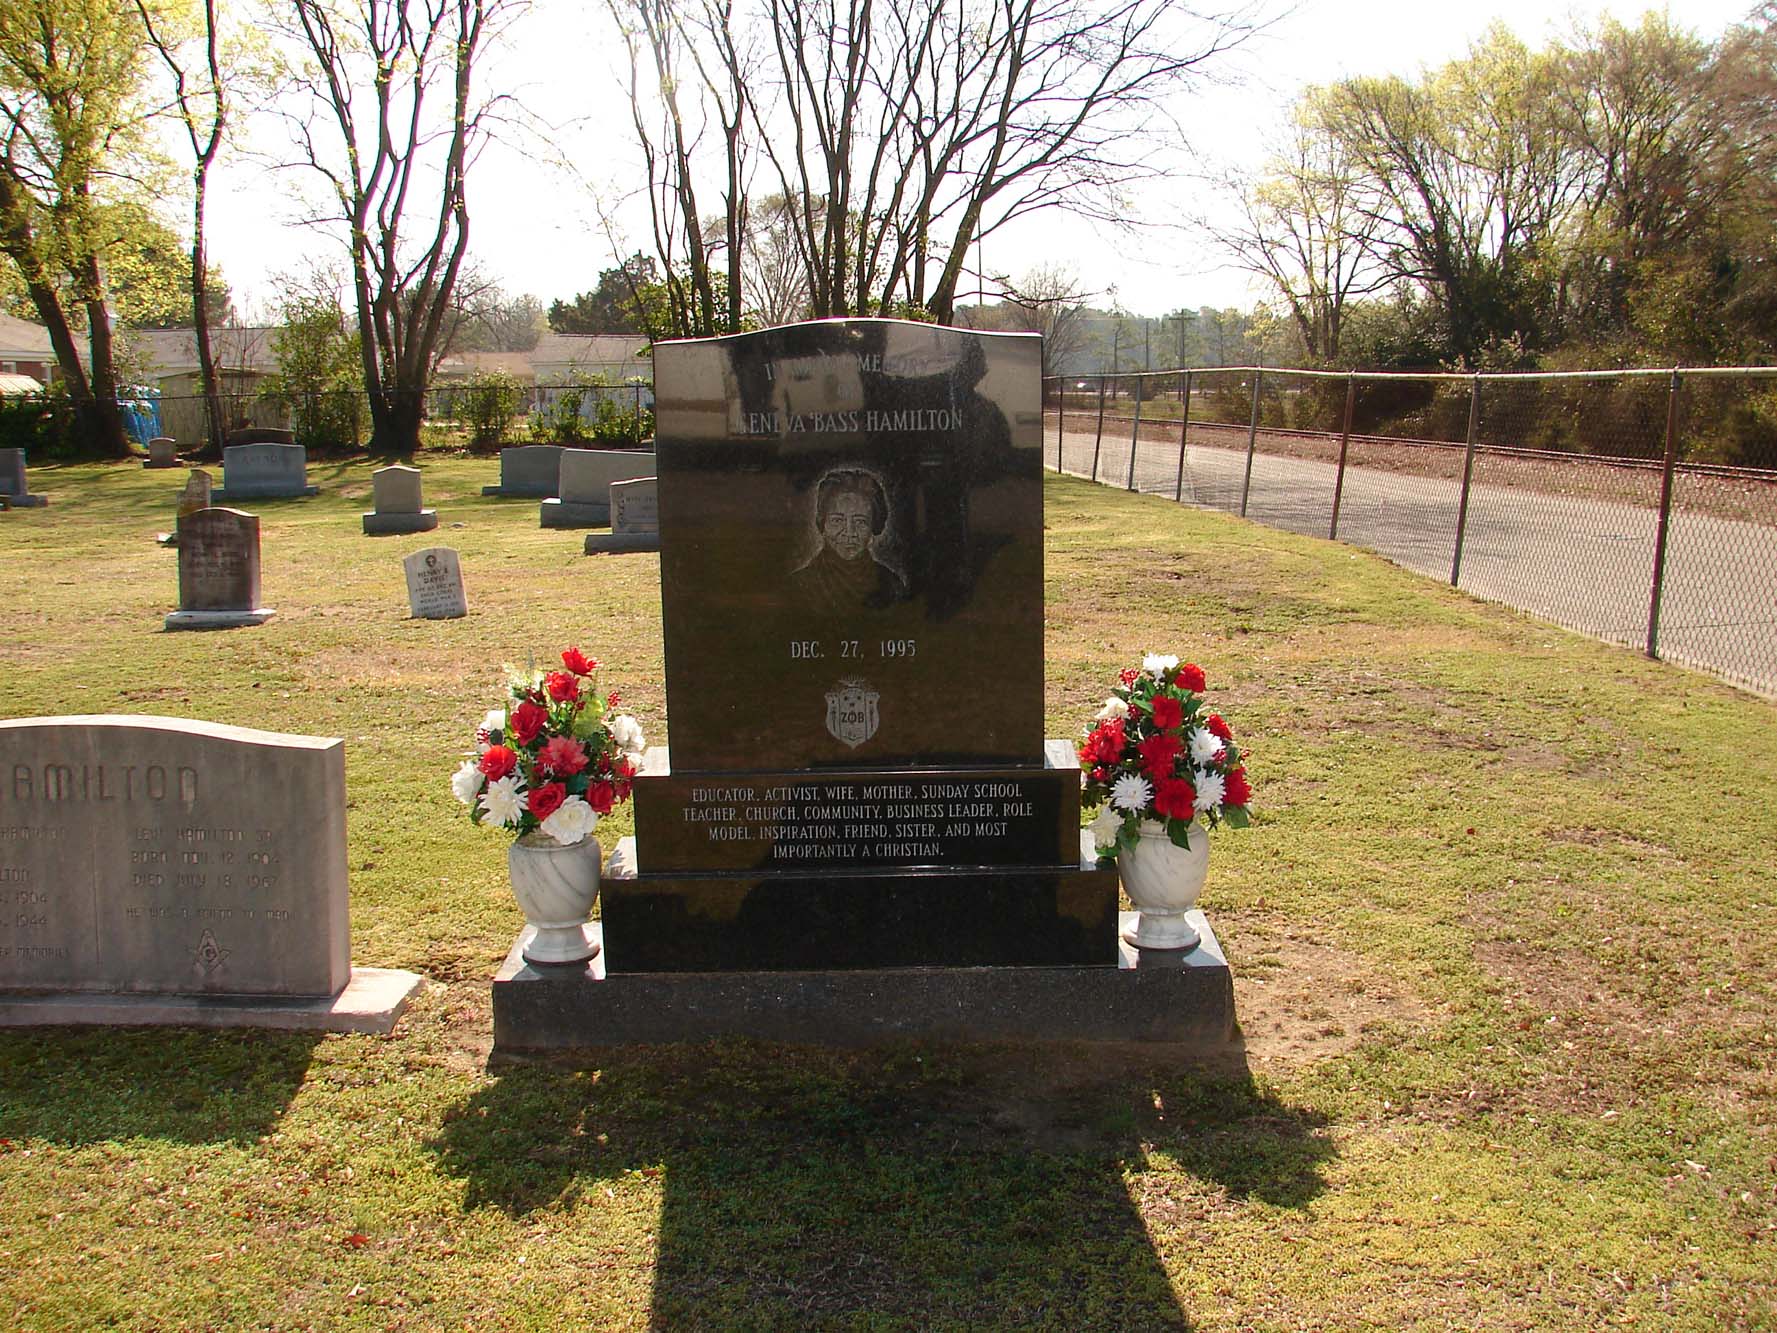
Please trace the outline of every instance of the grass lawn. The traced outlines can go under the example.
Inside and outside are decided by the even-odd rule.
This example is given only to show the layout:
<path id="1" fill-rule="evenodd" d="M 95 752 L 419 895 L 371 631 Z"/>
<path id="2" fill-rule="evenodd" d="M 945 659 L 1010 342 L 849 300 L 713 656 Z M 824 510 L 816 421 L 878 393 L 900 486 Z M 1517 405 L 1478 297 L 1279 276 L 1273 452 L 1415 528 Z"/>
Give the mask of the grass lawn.
<path id="1" fill-rule="evenodd" d="M 443 518 L 436 534 L 364 538 L 371 464 L 317 463 L 318 499 L 261 502 L 266 627 L 165 635 L 160 617 L 177 604 L 175 555 L 155 546 L 184 475 L 125 466 L 32 467 L 49 509 L 0 514 L 0 715 L 151 712 L 346 738 L 354 962 L 419 970 L 431 980 L 392 1037 L 81 1030 L 0 1031 L 0 1325 L 9 1329 L 771 1327 L 1727 1329 L 1777 1326 L 1777 714 L 1767 702 L 1459 595 L 1362 553 L 1071 480 L 1047 484 L 1047 710 L 1050 735 L 1075 735 L 1121 667 L 1154 649 L 1196 660 L 1251 753 L 1256 825 L 1218 836 L 1205 902 L 1234 966 L 1245 1049 L 1223 1066 L 1191 1069 L 1146 1053 L 905 1046 L 853 1054 L 743 1043 L 617 1052 L 595 1065 L 489 1068 L 489 979 L 519 927 L 498 835 L 471 827 L 446 784 L 475 720 L 497 700 L 501 664 L 584 645 L 658 741 L 665 729 L 657 557 L 580 555 L 578 534 L 540 530 L 535 503 L 481 499 L 491 459 L 426 458 L 426 500 Z M 407 621 L 400 554 L 437 542 L 461 550 L 472 614 L 454 622 Z M 600 827 L 607 845 L 629 829 L 627 810 Z"/>

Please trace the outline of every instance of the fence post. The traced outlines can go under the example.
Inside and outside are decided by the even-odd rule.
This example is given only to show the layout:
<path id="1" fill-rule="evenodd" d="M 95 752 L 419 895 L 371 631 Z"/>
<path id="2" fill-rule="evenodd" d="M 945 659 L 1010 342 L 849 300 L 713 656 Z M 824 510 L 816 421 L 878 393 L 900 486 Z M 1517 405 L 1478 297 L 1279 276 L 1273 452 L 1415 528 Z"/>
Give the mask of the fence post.
<path id="1" fill-rule="evenodd" d="M 1091 479 L 1096 482 L 1098 477 L 1100 450 L 1104 417 L 1106 382 L 1105 375 L 1099 374 L 1097 422 L 1094 447 L 1092 474 Z"/>
<path id="2" fill-rule="evenodd" d="M 1182 403 L 1177 476 L 1175 483 L 1175 502 L 1182 502 L 1182 482 L 1185 463 L 1193 375 L 1191 370 L 1185 370 L 1181 404 Z"/>
<path id="3" fill-rule="evenodd" d="M 1144 377 L 1136 376 L 1137 389 L 1133 420 L 1130 456 L 1126 489 L 1132 492 L 1136 490 L 1135 480 L 1137 455 L 1139 448 L 1139 433 L 1143 400 L 1146 384 Z"/>
<path id="4" fill-rule="evenodd" d="M 642 442 L 642 425 L 640 417 L 641 405 L 641 385 L 637 384 L 632 387 L 634 392 L 633 439 L 635 445 L 638 449 Z"/>
<path id="5" fill-rule="evenodd" d="M 1355 372 L 1348 373 L 1348 380 L 1338 461 L 1328 540 L 1337 540 L 1338 523 L 1342 499 L 1342 490 L 1346 469 L 1349 443 L 1354 414 L 1355 396 Z"/>
<path id="6" fill-rule="evenodd" d="M 1241 503 L 1239 514 L 1244 518 L 1247 513 L 1254 454 L 1256 445 L 1256 433 L 1262 377 L 1262 366 L 1255 370 L 1251 403 L 1249 426 L 1249 438 Z"/>
<path id="7" fill-rule="evenodd" d="M 1056 377 L 1057 417 L 1057 439 L 1056 470 L 1059 475 L 1062 471 L 1064 430 L 1065 398 L 1065 381 L 1060 377 Z"/>
<path id="8" fill-rule="evenodd" d="M 1654 561 L 1645 654 L 1651 658 L 1658 658 L 1658 627 L 1668 543 L 1676 451 L 1677 402 L 1680 385 L 1680 371 L 1675 367 L 1670 376 L 1664 446 L 1660 505 Z"/>
<path id="9" fill-rule="evenodd" d="M 1477 372 L 1471 380 L 1471 399 L 1469 408 L 1464 465 L 1450 582 L 1453 587 L 1459 586 L 1459 578 L 1471 490 L 1472 466 L 1475 453 L 1479 410 L 1480 376 Z"/>

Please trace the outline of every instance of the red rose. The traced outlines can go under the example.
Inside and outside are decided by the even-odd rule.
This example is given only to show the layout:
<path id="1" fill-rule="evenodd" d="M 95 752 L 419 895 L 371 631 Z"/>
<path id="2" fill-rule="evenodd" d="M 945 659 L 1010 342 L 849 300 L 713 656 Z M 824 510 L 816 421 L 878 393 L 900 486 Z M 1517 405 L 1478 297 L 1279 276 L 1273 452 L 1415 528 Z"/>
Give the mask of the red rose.
<path id="1" fill-rule="evenodd" d="M 1143 771 L 1156 780 L 1171 775 L 1173 763 L 1183 747 L 1180 739 L 1174 735 L 1162 733 L 1145 739 L 1137 746 L 1142 762 Z"/>
<path id="2" fill-rule="evenodd" d="M 569 736 L 555 736 L 545 743 L 538 755 L 539 766 L 548 773 L 561 777 L 568 777 L 578 773 L 586 767 L 588 760 L 584 749 L 578 741 Z"/>
<path id="3" fill-rule="evenodd" d="M 531 813 L 540 821 L 545 820 L 562 806 L 567 794 L 565 786 L 559 782 L 552 782 L 534 789 L 529 793 L 528 806 Z"/>
<path id="4" fill-rule="evenodd" d="M 610 815 L 615 803 L 615 787 L 610 781 L 601 781 L 589 785 L 585 798 L 593 810 L 600 815 Z"/>
<path id="5" fill-rule="evenodd" d="M 586 676 L 597 670 L 600 664 L 596 658 L 588 658 L 576 647 L 570 647 L 561 654 L 563 664 L 576 676 Z"/>
<path id="6" fill-rule="evenodd" d="M 548 720 L 548 715 L 545 708 L 527 699 L 512 710 L 508 720 L 508 728 L 521 745 L 528 746 L 542 731 Z"/>
<path id="7" fill-rule="evenodd" d="M 1224 805 L 1245 807 L 1250 803 L 1251 791 L 1243 766 L 1232 770 L 1224 776 Z"/>
<path id="8" fill-rule="evenodd" d="M 1202 693 L 1206 687 L 1206 679 L 1202 670 L 1195 664 L 1187 663 L 1179 668 L 1174 678 L 1174 683 L 1179 687 L 1195 693 Z"/>
<path id="9" fill-rule="evenodd" d="M 1154 807 L 1158 814 L 1167 818 L 1190 819 L 1194 812 L 1195 790 L 1190 782 L 1182 778 L 1161 778 L 1156 783 Z"/>
<path id="10" fill-rule="evenodd" d="M 481 756 L 478 765 L 483 774 L 491 781 L 496 781 L 507 776 L 513 772 L 517 765 L 518 757 L 514 751 L 503 745 L 490 746 Z"/>
<path id="11" fill-rule="evenodd" d="M 1233 741 L 1233 736 L 1231 730 L 1223 718 L 1218 714 L 1210 714 L 1204 721 L 1205 728 L 1213 734 L 1226 741 Z"/>
<path id="12" fill-rule="evenodd" d="M 1181 725 L 1183 718 L 1183 707 L 1180 701 L 1168 696 L 1157 696 L 1152 701 L 1152 713 L 1154 724 L 1163 730 L 1173 730 Z"/>
<path id="13" fill-rule="evenodd" d="M 567 672 L 551 672 L 545 678 L 544 684 L 550 698 L 557 702 L 567 702 L 578 698 L 579 684 L 575 676 Z"/>

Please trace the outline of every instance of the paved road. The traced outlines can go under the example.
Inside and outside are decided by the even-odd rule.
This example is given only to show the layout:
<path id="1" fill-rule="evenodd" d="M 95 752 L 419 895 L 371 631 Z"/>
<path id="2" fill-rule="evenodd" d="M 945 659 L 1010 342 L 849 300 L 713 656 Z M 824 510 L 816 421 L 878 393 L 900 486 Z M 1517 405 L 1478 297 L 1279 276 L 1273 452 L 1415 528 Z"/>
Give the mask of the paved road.
<path id="1" fill-rule="evenodd" d="M 1460 588 L 1606 640 L 1641 650 L 1646 645 L 1658 510 L 1632 504 L 1551 494 L 1487 482 L 1483 457 L 1473 482 L 1460 571 Z M 1701 669 L 1765 695 L 1777 697 L 1777 528 L 1701 514 L 1687 508 L 1682 477 L 1676 486 L 1657 645 L 1661 658 Z M 1408 569 L 1449 581 L 1454 554 L 1461 485 L 1453 481 L 1348 466 L 1340 506 L 1338 538 L 1376 551 Z M 1333 464 L 1262 454 L 1254 455 L 1247 518 L 1311 536 L 1327 537 L 1337 470 Z M 1201 443 L 1194 424 L 1182 479 L 1183 501 L 1238 513 L 1246 463 L 1246 450 Z M 1142 442 L 1135 463 L 1135 489 L 1172 496 L 1179 481 L 1177 443 Z M 1126 486 L 1130 473 L 1130 441 L 1105 439 L 1099 454 L 1099 481 Z M 1083 477 L 1091 473 L 1095 436 L 1069 430 L 1063 440 L 1063 470 Z M 1056 465 L 1054 428 L 1045 437 L 1046 466 Z"/>

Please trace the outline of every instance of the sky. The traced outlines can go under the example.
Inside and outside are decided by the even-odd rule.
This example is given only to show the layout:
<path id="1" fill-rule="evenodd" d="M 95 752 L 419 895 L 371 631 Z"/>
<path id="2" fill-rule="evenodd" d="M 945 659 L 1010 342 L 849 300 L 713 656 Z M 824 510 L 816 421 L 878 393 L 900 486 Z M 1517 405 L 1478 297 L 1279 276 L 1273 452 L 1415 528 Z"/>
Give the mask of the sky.
<path id="1" fill-rule="evenodd" d="M 645 214 L 624 200 L 633 153 L 621 47 L 601 6 L 570 0 L 538 0 L 486 71 L 487 86 L 510 85 L 568 160 L 518 136 L 490 145 L 470 176 L 471 254 L 510 294 L 533 293 L 545 303 L 590 289 L 621 254 L 647 247 Z M 1457 57 L 1497 19 L 1533 46 L 1606 14 L 1632 24 L 1651 6 L 1644 2 L 1581 3 L 1564 10 L 1536 0 L 1473 0 L 1465 5 L 1422 0 L 1303 0 L 1222 62 L 1222 82 L 1190 96 L 1178 108 L 1193 150 L 1206 169 L 1257 166 L 1301 88 L 1358 74 L 1413 74 Z M 1149 223 L 1133 235 L 1101 233 L 1086 223 L 1053 212 L 1022 221 L 985 243 L 984 267 L 1017 276 L 1057 259 L 1072 268 L 1094 304 L 1150 315 L 1206 305 L 1247 307 L 1264 294 L 1245 275 L 1224 265 L 1194 234 L 1168 224 L 1215 207 L 1203 179 L 1182 172 L 1144 187 L 1142 201 Z M 284 281 L 338 247 L 299 221 L 288 173 L 273 173 L 260 161 L 238 156 L 220 167 L 210 205 L 210 248 L 247 318 L 270 323 Z M 1688 0 L 1673 13 L 1699 34 L 1710 38 L 1747 15 L 1753 0 Z"/>

